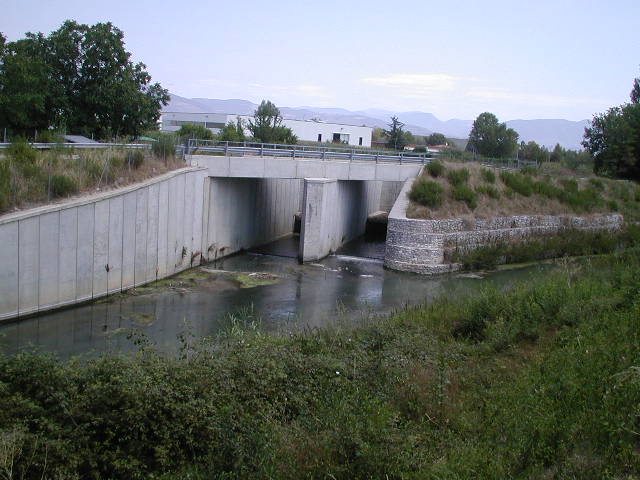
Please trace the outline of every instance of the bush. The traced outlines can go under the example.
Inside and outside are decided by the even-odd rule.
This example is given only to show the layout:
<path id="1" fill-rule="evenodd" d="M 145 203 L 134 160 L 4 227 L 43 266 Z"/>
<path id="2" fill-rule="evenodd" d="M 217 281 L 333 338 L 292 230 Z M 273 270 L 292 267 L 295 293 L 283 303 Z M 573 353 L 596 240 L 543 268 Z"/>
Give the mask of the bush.
<path id="1" fill-rule="evenodd" d="M 152 151 L 154 155 L 158 158 L 165 159 L 169 157 L 173 157 L 175 153 L 176 145 L 176 140 L 174 135 L 170 134 L 161 134 L 158 138 L 152 145 Z"/>
<path id="2" fill-rule="evenodd" d="M 138 169 L 144 162 L 144 154 L 142 150 L 137 149 L 135 150 L 127 150 L 127 163 L 130 168 Z"/>
<path id="3" fill-rule="evenodd" d="M 603 191 L 605 187 L 604 183 L 601 179 L 595 178 L 590 178 L 589 181 L 591 185 L 595 188 L 600 191 Z"/>
<path id="4" fill-rule="evenodd" d="M 494 182 L 495 184 L 496 177 L 495 173 L 491 170 L 484 168 L 480 171 L 481 175 L 481 176 L 485 182 L 493 184 Z"/>
<path id="5" fill-rule="evenodd" d="M 434 208 L 439 207 L 442 203 L 444 195 L 444 188 L 437 182 L 421 178 L 414 183 L 410 192 L 409 193 L 409 198 L 413 201 L 421 205 Z"/>
<path id="6" fill-rule="evenodd" d="M 491 198 L 496 199 L 500 198 L 500 194 L 496 188 L 492 186 L 484 185 L 476 187 L 476 192 L 480 194 L 483 194 L 490 197 Z"/>
<path id="7" fill-rule="evenodd" d="M 190 139 L 213 140 L 215 138 L 211 130 L 207 129 L 204 125 L 186 124 L 188 125 L 182 125 L 180 129 L 177 132 L 178 137 L 184 142 Z"/>
<path id="8" fill-rule="evenodd" d="M 19 138 L 12 142 L 7 151 L 9 157 L 15 162 L 19 164 L 34 164 L 36 160 L 36 150 L 31 147 L 24 138 Z"/>
<path id="9" fill-rule="evenodd" d="M 79 189 L 77 184 L 75 180 L 68 176 L 61 174 L 56 174 L 51 177 L 51 192 L 53 197 L 65 197 L 77 192 Z"/>
<path id="10" fill-rule="evenodd" d="M 577 181 L 574 179 L 562 179 L 561 178 L 560 183 L 564 188 L 566 191 L 571 192 L 577 192 L 579 188 Z"/>
<path id="11" fill-rule="evenodd" d="M 445 166 L 441 163 L 437 161 L 432 161 L 427 164 L 427 170 L 429 174 L 430 175 L 435 178 L 442 176 L 445 170 Z"/>
<path id="12" fill-rule="evenodd" d="M 477 204 L 477 194 L 467 185 L 462 183 L 454 187 L 452 194 L 453 198 L 458 201 L 462 201 L 472 210 L 476 208 Z"/>
<path id="13" fill-rule="evenodd" d="M 0 160 L 0 211 L 4 210 L 9 207 L 9 203 L 11 196 L 11 172 L 8 160 L 5 158 Z"/>
<path id="14" fill-rule="evenodd" d="M 504 184 L 515 192 L 519 194 L 527 197 L 532 195 L 533 191 L 533 182 L 530 177 L 525 176 L 521 174 L 513 173 L 504 171 L 500 173 L 500 178 Z"/>
<path id="15" fill-rule="evenodd" d="M 468 169 L 462 168 L 463 169 L 452 170 L 448 171 L 447 175 L 447 179 L 451 185 L 457 186 L 467 182 L 470 176 Z"/>

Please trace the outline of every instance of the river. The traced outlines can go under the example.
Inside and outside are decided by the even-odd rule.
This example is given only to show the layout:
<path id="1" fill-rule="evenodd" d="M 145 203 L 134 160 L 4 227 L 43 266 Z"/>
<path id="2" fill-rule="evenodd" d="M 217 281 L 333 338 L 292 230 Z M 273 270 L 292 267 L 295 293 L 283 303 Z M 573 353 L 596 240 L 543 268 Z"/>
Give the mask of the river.
<path id="1" fill-rule="evenodd" d="M 318 262 L 301 265 L 296 260 L 297 238 L 290 237 L 256 250 L 235 255 L 162 281 L 155 285 L 112 296 L 90 303 L 0 325 L 0 349 L 9 354 L 30 349 L 56 353 L 63 358 L 78 355 L 127 352 L 137 349 L 136 343 L 142 337 L 166 351 L 175 351 L 181 346 L 179 336 L 200 337 L 213 336 L 237 323 L 250 323 L 253 327 L 279 334 L 323 327 L 336 322 L 355 324 L 365 321 L 373 315 L 385 315 L 409 305 L 427 302 L 441 296 L 454 297 L 468 294 L 488 285 L 506 289 L 515 282 L 544 275 L 553 266 L 544 264 L 480 274 L 448 274 L 429 277 L 383 269 L 384 240 L 361 238 L 346 245 L 337 253 Z"/>

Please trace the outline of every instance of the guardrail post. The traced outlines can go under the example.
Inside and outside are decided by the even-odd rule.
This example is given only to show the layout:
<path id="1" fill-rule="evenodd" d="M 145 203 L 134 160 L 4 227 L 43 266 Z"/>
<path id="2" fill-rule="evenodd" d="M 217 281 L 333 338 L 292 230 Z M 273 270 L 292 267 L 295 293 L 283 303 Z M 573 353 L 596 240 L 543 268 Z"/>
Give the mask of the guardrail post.
<path id="1" fill-rule="evenodd" d="M 293 146 L 292 153 L 292 158 L 294 158 L 295 160 L 296 156 L 296 148 L 297 147 Z"/>
<path id="2" fill-rule="evenodd" d="M 399 155 L 400 164 L 402 164 L 403 156 L 403 155 L 402 151 Z"/>
<path id="3" fill-rule="evenodd" d="M 227 140 L 225 143 L 225 148 L 224 153 L 225 151 L 225 156 L 228 156 L 228 149 L 229 143 Z"/>
<path id="4" fill-rule="evenodd" d="M 261 158 L 263 155 L 263 151 L 264 145 L 262 142 L 260 145 L 260 154 Z"/>
<path id="5" fill-rule="evenodd" d="M 350 153 L 350 161 L 353 161 L 354 150 L 352 149 Z"/>
<path id="6" fill-rule="evenodd" d="M 324 147 L 322 153 L 322 160 L 325 160 L 326 153 L 327 149 L 327 147 Z"/>

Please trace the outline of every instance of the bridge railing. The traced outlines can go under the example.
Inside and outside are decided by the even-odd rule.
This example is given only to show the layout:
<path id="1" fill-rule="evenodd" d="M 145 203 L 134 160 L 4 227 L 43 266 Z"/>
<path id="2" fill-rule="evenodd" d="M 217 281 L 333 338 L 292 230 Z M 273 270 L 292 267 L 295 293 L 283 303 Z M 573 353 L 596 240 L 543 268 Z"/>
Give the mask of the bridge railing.
<path id="1" fill-rule="evenodd" d="M 311 158 L 315 159 L 371 162 L 406 163 L 427 163 L 434 157 L 433 153 L 392 152 L 357 148 L 329 147 L 310 145 L 293 145 L 247 142 L 236 142 L 213 140 L 189 139 L 186 145 L 185 154 L 192 154 L 222 154 L 226 156 L 264 156 L 294 158 Z"/>

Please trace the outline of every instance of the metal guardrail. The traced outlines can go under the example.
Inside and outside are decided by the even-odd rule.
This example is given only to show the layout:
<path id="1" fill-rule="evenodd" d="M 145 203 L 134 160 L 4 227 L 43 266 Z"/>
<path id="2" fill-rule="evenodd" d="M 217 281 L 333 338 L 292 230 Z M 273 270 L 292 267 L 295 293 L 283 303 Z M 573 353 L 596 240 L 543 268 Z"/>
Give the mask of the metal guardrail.
<path id="1" fill-rule="evenodd" d="M 352 149 L 337 147 L 323 147 L 303 145 L 291 145 L 245 142 L 232 142 L 211 140 L 189 139 L 186 146 L 185 154 L 194 154 L 200 152 L 222 153 L 226 156 L 262 156 L 299 158 L 314 158 L 324 160 L 340 160 L 369 162 L 408 163 L 427 163 L 433 159 L 434 153 L 394 153 L 386 151 L 379 151 L 360 149 Z"/>

